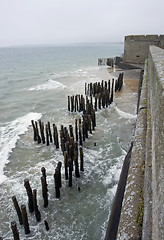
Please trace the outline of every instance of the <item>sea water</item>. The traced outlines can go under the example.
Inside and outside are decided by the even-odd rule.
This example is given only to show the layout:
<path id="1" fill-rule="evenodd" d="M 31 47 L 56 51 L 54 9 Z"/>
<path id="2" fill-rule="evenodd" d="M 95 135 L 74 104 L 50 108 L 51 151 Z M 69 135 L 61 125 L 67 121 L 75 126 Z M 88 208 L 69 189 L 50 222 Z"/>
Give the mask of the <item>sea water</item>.
<path id="1" fill-rule="evenodd" d="M 135 113 L 136 93 L 128 92 L 126 96 L 120 94 L 114 97 L 114 103 L 105 109 L 97 110 L 96 115 L 97 128 L 83 145 L 84 157 L 84 172 L 80 172 L 80 178 L 76 179 L 73 175 L 73 188 L 68 188 L 68 182 L 64 180 L 64 166 L 62 166 L 62 187 L 60 200 L 55 198 L 55 192 L 53 175 L 58 161 L 64 162 L 61 150 L 56 150 L 53 144 L 46 146 L 42 144 L 38 145 L 33 140 L 33 132 L 30 120 L 41 120 L 45 122 L 55 123 L 59 130 L 61 123 L 65 126 L 74 125 L 75 118 L 79 118 L 81 114 L 67 112 L 67 95 L 84 94 L 85 83 L 111 79 L 112 74 L 107 66 L 97 66 L 97 59 L 101 57 L 112 57 L 123 54 L 123 44 L 116 44 L 99 44 L 56 46 L 35 46 L 0 48 L 0 154 L 0 235 L 6 240 L 13 239 L 10 225 L 11 221 L 16 221 L 21 239 L 28 239 L 93 240 L 104 239 L 108 219 L 114 195 L 117 185 L 122 165 L 131 140 L 136 117 Z M 25 236 L 23 227 L 19 225 L 18 218 L 11 197 L 15 195 L 20 205 L 27 204 L 28 200 L 24 184 L 26 178 L 30 180 L 31 187 L 37 189 L 38 206 L 41 213 L 42 221 L 37 223 L 34 215 L 28 213 L 29 222 L 31 233 Z M 49 203 L 48 209 L 43 207 L 43 203 L 40 177 L 42 167 L 46 168 L 47 175 Z M 125 110 L 118 106 L 125 98 L 134 106 Z M 48 222 L 50 230 L 45 231 L 44 220 Z M 81 191 L 77 191 L 79 186 Z"/>

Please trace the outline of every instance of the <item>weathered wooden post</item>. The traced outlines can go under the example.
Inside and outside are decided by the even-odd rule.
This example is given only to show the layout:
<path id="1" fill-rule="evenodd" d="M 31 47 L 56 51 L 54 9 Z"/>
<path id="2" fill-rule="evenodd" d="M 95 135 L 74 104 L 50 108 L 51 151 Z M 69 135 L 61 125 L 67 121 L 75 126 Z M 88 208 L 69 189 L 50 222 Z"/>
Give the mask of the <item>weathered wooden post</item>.
<path id="1" fill-rule="evenodd" d="M 73 129 L 72 125 L 69 125 L 70 137 L 72 137 L 74 139 Z"/>
<path id="2" fill-rule="evenodd" d="M 86 114 L 84 114 L 83 121 L 84 121 L 85 129 L 85 136 L 88 140 L 88 119 Z"/>
<path id="3" fill-rule="evenodd" d="M 92 133 L 91 120 L 91 119 L 90 115 L 88 115 L 88 121 L 89 131 L 91 135 Z"/>
<path id="4" fill-rule="evenodd" d="M 105 81 L 105 88 L 107 91 L 107 81 Z"/>
<path id="5" fill-rule="evenodd" d="M 46 138 L 47 146 L 49 146 L 49 136 L 48 125 L 46 123 Z"/>
<path id="6" fill-rule="evenodd" d="M 85 141 L 85 123 L 83 119 L 82 126 L 82 130 L 83 142 Z"/>
<path id="7" fill-rule="evenodd" d="M 69 173 L 69 187 L 72 187 L 72 161 L 69 157 L 68 161 Z"/>
<path id="8" fill-rule="evenodd" d="M 95 109 L 93 109 L 91 114 L 92 128 L 93 132 L 95 129 L 96 124 L 95 119 Z"/>
<path id="9" fill-rule="evenodd" d="M 78 97 L 79 96 L 75 95 L 75 112 L 78 111 Z"/>
<path id="10" fill-rule="evenodd" d="M 110 103 L 114 102 L 113 101 L 113 93 L 114 89 L 113 91 L 114 85 L 114 79 L 112 79 L 112 83 L 111 96 Z"/>
<path id="11" fill-rule="evenodd" d="M 104 90 L 104 81 L 102 79 L 101 86 L 101 92 L 105 91 Z"/>
<path id="12" fill-rule="evenodd" d="M 38 211 L 37 198 L 37 191 L 35 188 L 33 191 L 33 198 L 34 210 L 36 219 L 38 222 L 41 221 L 41 215 L 39 209 Z"/>
<path id="13" fill-rule="evenodd" d="M 50 122 L 47 123 L 48 127 L 48 132 L 49 134 L 51 144 L 53 142 L 52 137 L 50 125 Z"/>
<path id="14" fill-rule="evenodd" d="M 23 223 L 21 211 L 19 205 L 17 201 L 16 196 L 12 196 L 12 199 L 15 209 L 17 213 L 20 225 L 24 224 Z"/>
<path id="15" fill-rule="evenodd" d="M 115 92 L 118 91 L 119 83 L 117 79 L 115 81 Z"/>
<path id="16" fill-rule="evenodd" d="M 76 141 L 78 141 L 78 130 L 77 123 L 77 119 L 75 119 L 75 131 Z"/>
<path id="17" fill-rule="evenodd" d="M 73 170 L 73 166 L 74 152 L 73 145 L 69 145 L 69 149 L 68 154 L 69 154 L 68 158 L 70 158 L 72 162 L 72 172 Z"/>
<path id="18" fill-rule="evenodd" d="M 79 124 L 79 143 L 82 147 L 83 144 L 82 141 L 82 137 L 81 124 Z"/>
<path id="19" fill-rule="evenodd" d="M 30 212 L 33 213 L 34 211 L 33 201 L 33 197 L 32 190 L 30 186 L 29 181 L 30 180 L 26 179 L 24 181 L 24 186 L 25 186 L 28 198 L 28 207 Z"/>
<path id="20" fill-rule="evenodd" d="M 108 80 L 108 90 L 110 94 L 110 80 Z"/>
<path id="21" fill-rule="evenodd" d="M 61 149 L 63 153 L 64 156 L 65 146 L 65 141 L 64 137 L 62 137 L 61 142 Z"/>
<path id="22" fill-rule="evenodd" d="M 37 141 L 37 134 L 34 122 L 34 120 L 31 120 L 32 125 L 33 127 L 34 137 L 34 141 Z"/>
<path id="23" fill-rule="evenodd" d="M 29 224 L 27 215 L 26 206 L 25 205 L 21 205 L 22 216 L 24 228 L 25 234 L 29 234 L 30 232 Z"/>
<path id="24" fill-rule="evenodd" d="M 105 92 L 103 92 L 102 95 L 102 107 L 105 108 Z"/>
<path id="25" fill-rule="evenodd" d="M 56 145 L 56 149 L 60 148 L 59 147 L 59 145 L 58 134 L 57 127 L 54 123 L 53 126 L 53 130 L 54 144 Z"/>
<path id="26" fill-rule="evenodd" d="M 94 106 L 96 112 L 97 110 L 97 99 L 98 97 L 96 93 L 95 95 L 95 103 Z"/>
<path id="27" fill-rule="evenodd" d="M 75 111 L 74 110 L 74 96 L 71 96 L 71 112 Z"/>
<path id="28" fill-rule="evenodd" d="M 11 223 L 11 227 L 14 239 L 15 240 L 20 240 L 19 235 L 18 228 L 17 230 L 17 225 L 15 221 L 14 221 L 12 222 Z"/>
<path id="29" fill-rule="evenodd" d="M 60 189 L 62 187 L 61 174 L 61 169 L 62 163 L 60 160 L 57 165 L 57 169 L 59 170 L 58 175 L 59 173 L 58 178 L 58 183 Z"/>
<path id="30" fill-rule="evenodd" d="M 41 139 L 39 133 L 37 121 L 35 121 L 35 126 L 37 138 L 38 144 L 42 143 L 41 142 Z"/>
<path id="31" fill-rule="evenodd" d="M 50 229 L 47 221 L 45 219 L 44 221 L 45 227 L 48 232 L 49 230 Z"/>
<path id="32" fill-rule="evenodd" d="M 45 123 L 41 122 L 41 120 L 39 120 L 40 133 L 41 135 L 42 143 L 45 144 L 45 140 L 44 131 L 44 124 Z"/>
<path id="33" fill-rule="evenodd" d="M 42 194 L 44 202 L 44 206 L 45 208 L 48 207 L 48 190 L 47 185 L 48 187 L 46 179 L 46 170 L 43 166 L 41 169 L 42 175 L 41 179 L 42 189 Z"/>
<path id="34" fill-rule="evenodd" d="M 68 110 L 70 113 L 70 96 L 68 96 Z"/>
<path id="35" fill-rule="evenodd" d="M 78 179 L 80 176 L 79 170 L 78 157 L 78 152 L 76 151 L 75 150 L 74 155 L 75 169 L 75 175 Z"/>
<path id="36" fill-rule="evenodd" d="M 90 83 L 90 97 L 92 94 L 92 83 Z"/>
<path id="37" fill-rule="evenodd" d="M 101 94 L 99 92 L 98 99 L 98 106 L 100 110 L 101 108 Z"/>
<path id="38" fill-rule="evenodd" d="M 66 151 L 64 151 L 64 160 L 65 174 L 65 180 L 68 180 L 68 152 Z"/>
<path id="39" fill-rule="evenodd" d="M 84 171 L 84 164 L 83 153 L 83 149 L 84 148 L 80 147 L 80 171 Z"/>
<path id="40" fill-rule="evenodd" d="M 59 186 L 60 182 L 59 184 L 60 179 L 59 181 L 60 175 L 59 177 L 60 173 L 59 175 L 59 170 L 57 167 L 55 170 L 54 179 L 56 194 L 56 198 L 60 198 L 60 188 Z"/>

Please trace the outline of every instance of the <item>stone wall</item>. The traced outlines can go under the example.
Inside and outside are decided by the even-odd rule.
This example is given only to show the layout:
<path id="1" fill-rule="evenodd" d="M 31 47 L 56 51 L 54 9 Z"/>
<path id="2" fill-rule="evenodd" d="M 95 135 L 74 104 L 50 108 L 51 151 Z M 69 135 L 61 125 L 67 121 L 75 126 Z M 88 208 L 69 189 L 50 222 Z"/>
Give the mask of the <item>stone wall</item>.
<path id="1" fill-rule="evenodd" d="M 148 89 L 148 93 L 150 105 L 149 109 L 151 118 L 151 131 L 152 135 L 151 137 L 152 155 L 151 159 L 152 169 L 152 239 L 164 239 L 164 227 L 163 229 L 164 223 L 164 50 L 161 49 L 154 46 L 150 46 L 150 52 L 148 60 L 148 83 L 149 81 Z M 146 150 L 149 151 L 149 149 Z"/>
<path id="2" fill-rule="evenodd" d="M 126 186 L 118 231 L 117 239 L 124 240 L 155 239 L 159 240 L 164 239 L 164 209 L 163 205 L 164 199 L 164 50 L 154 46 L 150 46 L 149 55 L 145 65 L 145 69 L 139 108 L 134 141 Z"/>
<path id="3" fill-rule="evenodd" d="M 164 35 L 131 35 L 125 37 L 124 46 L 124 62 L 127 63 L 140 64 L 144 64 L 145 61 L 148 56 L 149 51 L 149 47 L 150 45 L 154 45 L 159 47 L 164 48 Z"/>

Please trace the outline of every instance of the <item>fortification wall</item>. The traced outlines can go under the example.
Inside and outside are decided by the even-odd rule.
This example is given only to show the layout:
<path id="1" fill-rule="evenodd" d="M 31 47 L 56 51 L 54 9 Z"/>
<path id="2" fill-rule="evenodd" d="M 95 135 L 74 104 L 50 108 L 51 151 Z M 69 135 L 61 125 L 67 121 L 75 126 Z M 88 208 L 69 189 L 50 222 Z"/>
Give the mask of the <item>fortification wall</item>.
<path id="1" fill-rule="evenodd" d="M 133 239 L 164 239 L 164 210 L 163 206 L 164 196 L 164 50 L 154 46 L 150 46 L 150 50 L 148 58 L 146 62 L 143 82 L 137 120 L 134 143 L 131 156 L 130 164 L 127 181 L 121 213 L 120 221 L 118 231 L 117 239 L 122 240 Z"/>
<path id="2" fill-rule="evenodd" d="M 125 36 L 124 47 L 124 62 L 127 63 L 140 64 L 144 64 L 144 63 L 148 56 L 149 51 L 149 47 L 150 45 L 154 45 L 159 47 L 164 48 L 164 35 L 132 35 L 128 36 Z"/>

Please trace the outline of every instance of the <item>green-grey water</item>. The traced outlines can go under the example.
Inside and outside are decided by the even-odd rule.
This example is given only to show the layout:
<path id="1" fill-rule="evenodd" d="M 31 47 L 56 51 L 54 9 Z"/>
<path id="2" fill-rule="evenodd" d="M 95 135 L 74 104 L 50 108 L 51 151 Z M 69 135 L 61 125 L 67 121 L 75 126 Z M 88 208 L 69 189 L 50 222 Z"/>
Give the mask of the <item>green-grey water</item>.
<path id="1" fill-rule="evenodd" d="M 125 112 L 119 108 L 119 102 L 124 100 L 125 96 L 119 95 L 118 99 L 111 106 L 106 109 L 98 110 L 96 114 L 97 125 L 96 129 L 83 146 L 84 156 L 84 172 L 79 173 L 81 178 L 77 179 L 73 175 L 73 187 L 69 188 L 68 183 L 64 178 L 64 168 L 62 165 L 62 179 L 61 200 L 55 199 L 55 192 L 53 175 L 58 161 L 63 162 L 63 156 L 61 150 L 56 150 L 53 144 L 49 146 L 41 145 L 36 144 L 33 140 L 33 132 L 31 124 L 32 119 L 36 120 L 40 119 L 45 122 L 49 121 L 56 124 L 59 130 L 61 124 L 68 127 L 70 124 L 74 124 L 75 118 L 79 118 L 81 114 L 69 113 L 67 110 L 67 96 L 75 94 L 84 94 L 84 90 L 85 82 L 93 82 L 110 79 L 112 76 L 107 68 L 103 66 L 97 66 L 97 57 L 113 57 L 122 53 L 123 44 L 99 44 L 97 45 L 63 46 L 52 46 L 5 48 L 0 48 L 0 98 L 1 102 L 0 111 L 0 132 L 1 136 L 0 149 L 0 234 L 5 240 L 12 239 L 12 233 L 10 227 L 11 221 L 16 221 L 20 235 L 20 239 L 48 239 L 97 240 L 104 239 L 109 214 L 124 158 L 132 136 L 135 119 L 135 103 L 136 95 L 129 92 L 127 97 L 132 103 L 133 107 Z M 27 204 L 27 195 L 23 184 L 25 177 L 30 180 L 31 187 L 37 189 L 38 205 L 42 218 L 41 222 L 37 223 L 34 215 L 29 213 L 28 214 L 31 233 L 25 236 L 23 227 L 19 225 L 18 219 L 11 198 L 15 194 L 20 205 Z M 47 172 L 47 178 L 49 194 L 49 204 L 48 208 L 44 208 L 41 190 L 41 167 L 45 167 Z M 46 231 L 44 225 L 44 219 L 49 223 L 50 230 Z M 80 193 L 77 188 L 79 186 L 81 190 Z"/>

